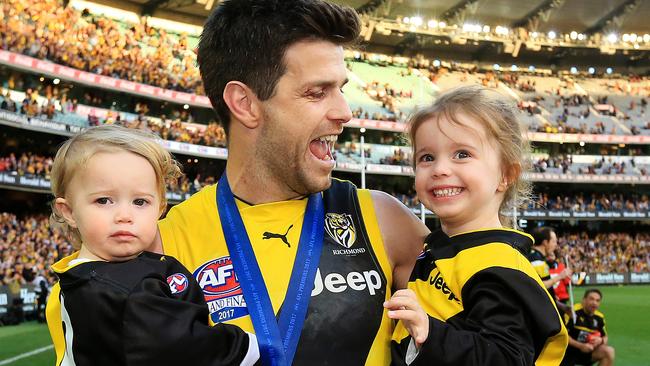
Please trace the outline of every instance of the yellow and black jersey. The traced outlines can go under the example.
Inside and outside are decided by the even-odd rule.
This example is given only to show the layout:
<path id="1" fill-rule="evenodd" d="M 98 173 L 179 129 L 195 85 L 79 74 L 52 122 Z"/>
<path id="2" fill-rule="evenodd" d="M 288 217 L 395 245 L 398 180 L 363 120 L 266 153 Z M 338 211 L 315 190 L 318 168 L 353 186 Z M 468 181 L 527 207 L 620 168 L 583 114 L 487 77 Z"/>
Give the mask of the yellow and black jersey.
<path id="1" fill-rule="evenodd" d="M 221 324 L 212 328 L 207 322 L 208 310 L 200 288 L 189 272 L 174 258 L 146 252 L 131 260 L 123 262 L 111 262 L 79 260 L 77 252 L 55 263 L 52 267 L 59 279 L 53 290 L 47 305 L 47 321 L 56 351 L 56 365 L 98 366 L 103 365 L 174 365 L 252 365 L 259 360 L 259 352 L 255 335 L 244 333 L 239 327 Z"/>
<path id="2" fill-rule="evenodd" d="M 430 326 L 428 337 L 413 360 L 409 348 L 410 336 L 401 322 L 397 326 L 393 336 L 393 365 L 405 365 L 408 352 L 410 365 L 499 365 L 559 365 L 568 343 L 567 331 L 551 297 L 544 289 L 539 277 L 524 255 L 532 244 L 532 237 L 519 231 L 507 229 L 491 229 L 465 233 L 449 237 L 441 231 L 434 232 L 426 239 L 424 252 L 419 256 L 408 285 L 416 294 L 421 305 L 429 316 Z"/>
<path id="3" fill-rule="evenodd" d="M 540 277 L 542 281 L 546 281 L 551 279 L 550 267 L 547 262 L 544 254 L 537 250 L 532 248 L 528 254 L 528 258 L 532 265 L 535 270 Z M 546 289 L 555 300 L 555 292 L 553 287 L 551 287 Z"/>
<path id="4" fill-rule="evenodd" d="M 392 327 L 383 307 L 383 302 L 391 297 L 392 272 L 385 252 L 369 190 L 357 190 L 351 183 L 333 180 L 331 188 L 323 192 L 325 212 L 325 230 L 323 247 L 304 326 L 294 359 L 294 365 L 387 365 L 390 361 L 390 342 Z M 164 252 L 175 257 L 192 272 L 202 289 L 209 307 L 211 322 L 234 324 L 249 332 L 254 332 L 242 291 L 225 242 L 216 204 L 216 184 L 205 188 L 187 200 L 171 209 L 166 218 L 159 223 Z M 267 288 L 274 311 L 277 315 L 281 310 L 296 255 L 307 199 L 252 205 L 236 200 L 243 221 Z"/>
<path id="5" fill-rule="evenodd" d="M 574 324 L 572 314 L 565 314 L 564 317 L 565 323 L 570 337 L 580 342 L 586 343 L 589 335 L 597 331 L 600 332 L 600 336 L 603 337 L 607 335 L 605 321 L 605 317 L 603 313 L 597 310 L 591 315 L 590 315 L 584 311 L 582 304 L 575 304 L 574 309 L 576 320 Z"/>

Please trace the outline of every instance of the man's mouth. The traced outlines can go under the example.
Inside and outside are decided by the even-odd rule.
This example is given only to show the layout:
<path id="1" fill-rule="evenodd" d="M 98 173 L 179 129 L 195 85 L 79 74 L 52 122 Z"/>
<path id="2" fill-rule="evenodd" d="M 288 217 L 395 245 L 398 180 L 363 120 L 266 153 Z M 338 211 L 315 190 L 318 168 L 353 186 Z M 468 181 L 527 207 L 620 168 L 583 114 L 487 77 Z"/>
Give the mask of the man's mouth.
<path id="1" fill-rule="evenodd" d="M 327 135 L 318 138 L 311 141 L 309 148 L 312 154 L 319 159 L 325 161 L 329 161 L 333 160 L 333 156 L 332 152 L 333 148 L 338 136 L 336 135 Z"/>

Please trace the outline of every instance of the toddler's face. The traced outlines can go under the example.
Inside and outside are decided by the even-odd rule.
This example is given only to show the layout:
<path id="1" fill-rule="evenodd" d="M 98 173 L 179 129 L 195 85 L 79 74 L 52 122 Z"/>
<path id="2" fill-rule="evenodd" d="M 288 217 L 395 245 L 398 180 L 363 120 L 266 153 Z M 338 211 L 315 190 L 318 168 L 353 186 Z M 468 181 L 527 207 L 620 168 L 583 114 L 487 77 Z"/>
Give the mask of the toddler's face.
<path id="1" fill-rule="evenodd" d="M 157 220 L 159 216 L 160 202 L 155 171 L 146 159 L 136 154 L 125 151 L 116 152 L 100 152 L 92 156 L 87 163 L 76 172 L 66 191 L 66 205 L 69 210 L 67 215 L 62 211 L 68 222 L 79 230 L 82 240 L 81 255 L 87 258 L 111 261 L 121 261 L 133 258 L 152 245 L 157 231 Z"/>
<path id="2" fill-rule="evenodd" d="M 437 215 L 445 226 L 459 228 L 455 233 L 483 228 L 499 226 L 498 211 L 507 187 L 504 183 L 500 160 L 500 152 L 496 145 L 488 136 L 485 127 L 478 121 L 464 114 L 460 114 L 456 117 L 462 125 L 450 121 L 443 117 L 438 120 L 434 118 L 422 123 L 416 131 L 415 142 L 416 150 L 414 155 L 416 172 L 415 187 L 420 201 Z"/>

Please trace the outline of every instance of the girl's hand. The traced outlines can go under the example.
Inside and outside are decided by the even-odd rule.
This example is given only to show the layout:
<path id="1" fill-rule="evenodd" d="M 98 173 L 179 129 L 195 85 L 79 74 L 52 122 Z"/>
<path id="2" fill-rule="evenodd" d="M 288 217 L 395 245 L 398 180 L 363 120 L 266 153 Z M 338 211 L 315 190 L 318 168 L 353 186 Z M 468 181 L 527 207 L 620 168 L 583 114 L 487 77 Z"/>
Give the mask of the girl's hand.
<path id="1" fill-rule="evenodd" d="M 396 291 L 390 300 L 384 302 L 384 307 L 388 309 L 388 318 L 401 320 L 418 348 L 425 342 L 428 337 L 429 331 L 429 321 L 428 316 L 419 304 L 415 294 L 410 288 Z"/>

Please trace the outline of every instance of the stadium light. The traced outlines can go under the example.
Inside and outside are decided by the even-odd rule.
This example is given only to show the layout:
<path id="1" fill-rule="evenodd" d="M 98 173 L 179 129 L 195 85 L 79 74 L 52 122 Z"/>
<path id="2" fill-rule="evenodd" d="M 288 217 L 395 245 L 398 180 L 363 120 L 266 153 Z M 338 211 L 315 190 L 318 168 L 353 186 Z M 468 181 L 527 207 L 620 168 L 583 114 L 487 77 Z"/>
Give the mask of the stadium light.
<path id="1" fill-rule="evenodd" d="M 412 24 L 419 27 L 420 26 L 423 24 L 423 21 L 421 17 L 417 16 L 411 18 L 411 24 Z"/>
<path id="2" fill-rule="evenodd" d="M 532 32 L 531 34 L 531 38 L 535 39 L 536 38 L 538 37 L 538 32 Z"/>
<path id="3" fill-rule="evenodd" d="M 409 17 L 405 17 L 404 16 L 403 21 L 405 24 L 409 24 L 410 23 L 410 19 Z"/>
<path id="4" fill-rule="evenodd" d="M 511 70 L 513 71 L 517 71 L 518 69 L 517 65 L 513 64 L 512 66 L 511 64 Z"/>
<path id="5" fill-rule="evenodd" d="M 647 43 L 650 42 L 650 34 L 644 34 L 643 37 L 643 41 Z"/>
<path id="6" fill-rule="evenodd" d="M 549 31 L 548 33 L 548 37 L 551 39 L 555 39 L 556 37 L 556 32 L 552 31 Z"/>
<path id="7" fill-rule="evenodd" d="M 60 83 L 60 79 L 56 78 L 53 80 L 53 84 L 56 85 L 58 85 Z"/>
<path id="8" fill-rule="evenodd" d="M 580 141 L 579 144 L 582 148 L 583 147 L 585 146 L 585 142 L 584 141 Z"/>
<path id="9" fill-rule="evenodd" d="M 529 71 L 534 72 L 535 70 L 535 66 L 531 65 L 528 67 L 528 69 Z"/>
<path id="10" fill-rule="evenodd" d="M 572 40 L 576 40 L 578 37 L 578 33 L 575 31 L 571 31 L 570 36 L 570 37 Z"/>
<path id="11" fill-rule="evenodd" d="M 446 22 L 442 21 L 438 23 L 438 26 L 441 28 L 445 28 L 447 26 Z"/>
<path id="12" fill-rule="evenodd" d="M 585 39 L 586 37 L 584 34 L 580 33 L 578 35 L 578 40 L 582 40 L 581 41 Z"/>
<path id="13" fill-rule="evenodd" d="M 184 104 L 183 109 L 185 110 L 189 109 L 189 105 L 188 104 Z"/>
<path id="14" fill-rule="evenodd" d="M 436 59 L 436 60 L 433 61 L 433 66 L 436 67 L 440 67 L 441 65 L 441 61 Z"/>
<path id="15" fill-rule="evenodd" d="M 491 26 L 485 25 L 482 27 L 482 31 L 485 33 L 489 33 L 491 29 L 490 27 Z"/>
<path id="16" fill-rule="evenodd" d="M 494 64 L 493 67 L 493 69 L 498 71 L 499 69 L 500 71 L 500 65 L 498 64 Z"/>
<path id="17" fill-rule="evenodd" d="M 578 70 L 575 66 L 572 66 L 570 70 L 571 73 L 573 74 L 577 74 Z"/>
<path id="18" fill-rule="evenodd" d="M 429 20 L 427 24 L 429 28 L 436 28 L 438 26 L 438 22 L 437 21 L 432 19 L 433 20 Z"/>
<path id="19" fill-rule="evenodd" d="M 630 35 L 626 33 L 627 34 L 623 34 L 622 38 L 623 42 L 629 42 L 630 40 Z"/>
<path id="20" fill-rule="evenodd" d="M 592 75 L 595 74 L 595 68 L 593 67 L 589 67 L 588 71 L 590 75 L 591 73 Z"/>
<path id="21" fill-rule="evenodd" d="M 635 49 L 639 49 L 640 47 L 638 43 L 635 43 L 633 47 Z"/>
<path id="22" fill-rule="evenodd" d="M 609 66 L 606 70 L 607 75 L 608 74 L 612 74 L 613 73 L 613 69 L 610 67 Z"/>
<path id="23" fill-rule="evenodd" d="M 611 33 L 607 36 L 607 40 L 611 43 L 613 43 L 617 42 L 618 38 L 616 34 L 612 33 Z"/>

